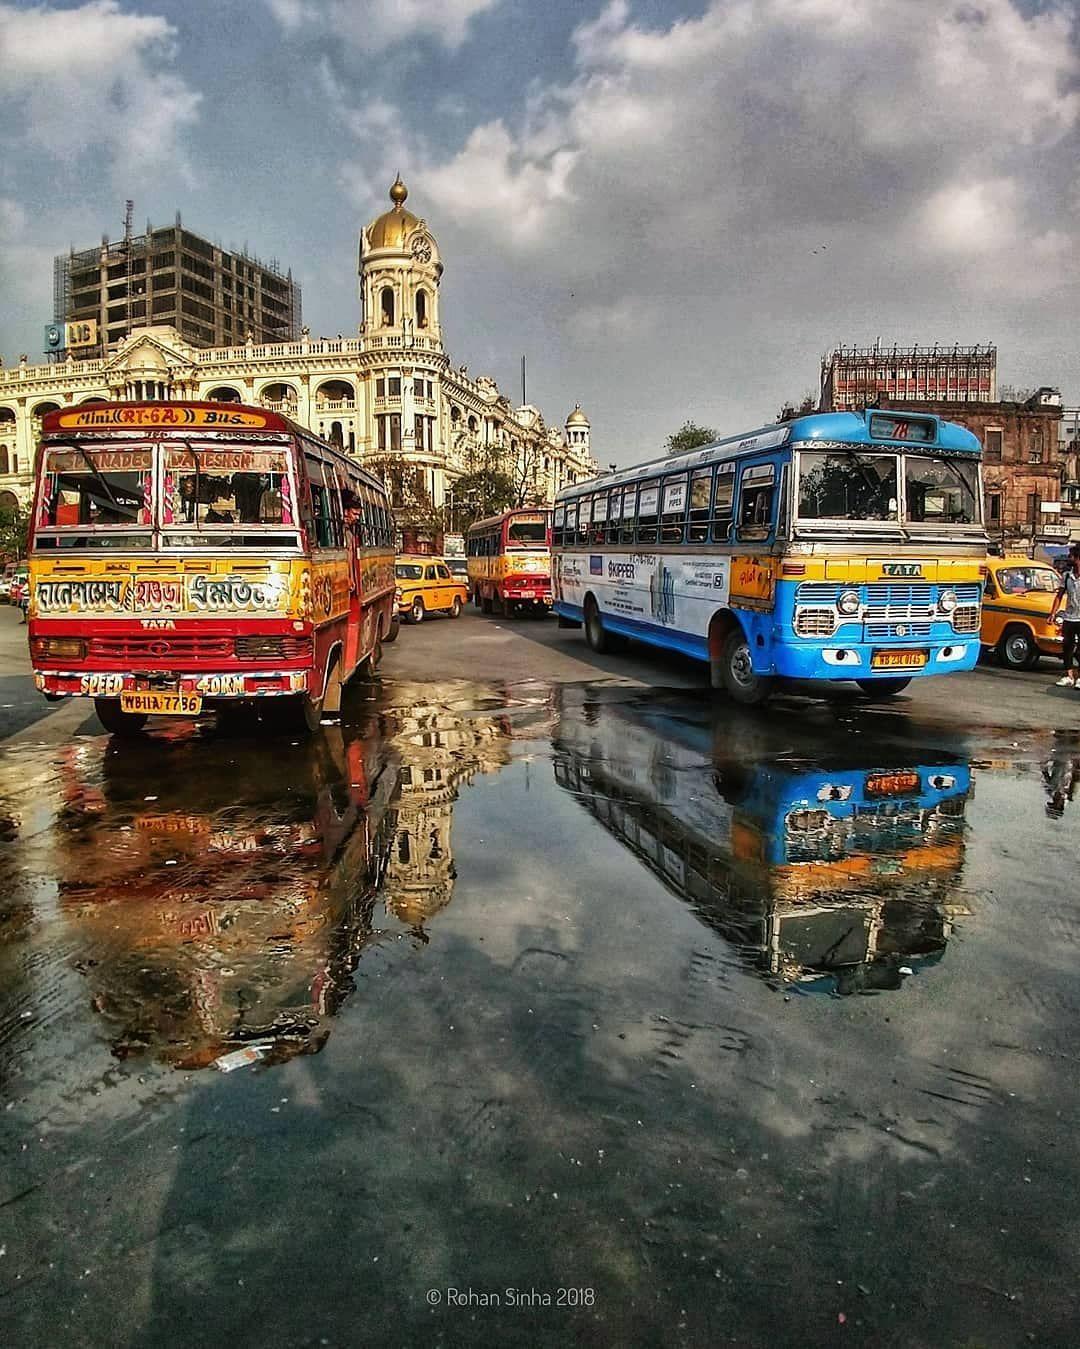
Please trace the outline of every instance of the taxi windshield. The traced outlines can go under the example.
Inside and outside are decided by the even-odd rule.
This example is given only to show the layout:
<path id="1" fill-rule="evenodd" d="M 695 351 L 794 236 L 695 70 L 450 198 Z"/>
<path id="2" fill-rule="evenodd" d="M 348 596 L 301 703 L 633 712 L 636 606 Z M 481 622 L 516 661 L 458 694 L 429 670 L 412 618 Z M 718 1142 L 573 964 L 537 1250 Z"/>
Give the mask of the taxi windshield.
<path id="1" fill-rule="evenodd" d="M 1003 568 L 996 571 L 995 578 L 998 587 L 1002 594 L 1025 594 L 1034 592 L 1055 593 L 1060 588 L 1060 577 L 1052 568 L 1039 566 L 1017 566 Z"/>

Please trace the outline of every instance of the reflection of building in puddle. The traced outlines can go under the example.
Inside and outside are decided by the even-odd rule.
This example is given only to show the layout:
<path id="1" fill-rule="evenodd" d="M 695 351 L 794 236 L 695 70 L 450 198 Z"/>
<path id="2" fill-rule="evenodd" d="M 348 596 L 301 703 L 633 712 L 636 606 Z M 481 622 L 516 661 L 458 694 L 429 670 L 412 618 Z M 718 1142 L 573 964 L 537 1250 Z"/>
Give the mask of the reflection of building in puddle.
<path id="1" fill-rule="evenodd" d="M 417 929 L 451 901 L 455 876 L 451 840 L 453 806 L 461 786 L 480 773 L 495 772 L 509 760 L 510 728 L 506 718 L 456 712 L 430 702 L 410 701 L 408 686 L 395 688 L 395 705 L 384 716 L 384 731 L 400 762 L 399 778 L 400 788 L 393 813 L 393 840 L 387 867 L 383 899 L 388 910 L 404 924 Z"/>
<path id="2" fill-rule="evenodd" d="M 905 971 L 939 959 L 961 908 L 954 895 L 963 865 L 965 803 L 971 788 L 969 767 L 961 763 L 918 764 L 897 760 L 895 750 L 859 764 L 854 755 L 824 763 L 811 741 L 793 751 L 789 726 L 770 754 L 760 724 L 749 722 L 758 743 L 740 745 L 740 715 L 726 708 L 714 727 L 705 708 L 681 709 L 679 716 L 631 702 L 574 706 L 575 692 L 567 689 L 556 741 L 555 780 L 578 797 L 585 808 L 758 968 L 783 979 L 845 992 L 898 986 Z"/>
<path id="3" fill-rule="evenodd" d="M 310 743 L 264 745 L 187 733 L 128 743 L 113 742 L 100 765 L 71 753 L 65 764 L 65 806 L 54 827 L 59 899 L 80 969 L 93 989 L 92 1005 L 116 1027 L 113 1050 L 119 1056 L 146 1050 L 179 1067 L 201 1067 L 236 1046 L 261 1041 L 278 1057 L 322 1044 L 323 1021 L 352 989 L 351 971 L 372 933 L 371 915 L 389 847 L 389 807 L 397 783 L 391 754 L 371 727 L 365 735 L 333 729 Z"/>

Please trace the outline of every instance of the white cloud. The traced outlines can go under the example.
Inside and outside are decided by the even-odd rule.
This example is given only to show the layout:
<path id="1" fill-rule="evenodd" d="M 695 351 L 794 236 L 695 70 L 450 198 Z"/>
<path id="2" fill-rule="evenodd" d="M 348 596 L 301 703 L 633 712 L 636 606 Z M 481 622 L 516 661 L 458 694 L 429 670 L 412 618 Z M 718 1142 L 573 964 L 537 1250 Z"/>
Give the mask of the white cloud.
<path id="1" fill-rule="evenodd" d="M 334 34 L 361 51 L 379 51 L 422 35 L 433 37 L 448 48 L 458 47 L 465 40 L 470 22 L 475 16 L 495 7 L 501 0 L 265 0 L 272 13 L 287 33 L 318 35 Z"/>
<path id="2" fill-rule="evenodd" d="M 71 165 L 84 160 L 89 152 L 101 152 L 120 182 L 169 160 L 184 167 L 183 132 L 196 120 L 200 95 L 170 68 L 173 59 L 175 30 L 163 17 L 123 12 L 117 0 L 92 0 L 74 8 L 59 9 L 43 5 L 27 10 L 0 3 L 0 100 L 19 127 L 25 144 Z M 8 141 L 14 140 L 14 129 L 9 119 Z"/>
<path id="3" fill-rule="evenodd" d="M 1074 164 L 1080 104 L 1080 62 L 1066 11 L 1051 6 L 1032 16 L 1008 0 L 949 5 L 923 0 L 714 0 L 701 16 L 654 29 L 634 20 L 627 0 L 615 0 L 574 35 L 575 71 L 569 82 L 526 92 L 517 113 L 474 127 L 450 156 L 432 155 L 422 135 L 394 144 L 394 165 L 370 142 L 359 156 L 379 181 L 399 166 L 442 241 L 449 268 L 468 266 L 471 277 L 518 269 L 543 280 L 531 291 L 538 304 L 574 293 L 579 322 L 560 317 L 564 372 L 592 363 L 595 379 L 613 378 L 612 401 L 644 385 L 658 358 L 671 366 L 673 395 L 716 417 L 719 402 L 757 399 L 761 412 L 805 388 L 827 343 L 887 333 L 898 340 L 984 340 L 989 331 L 1005 346 L 1018 303 L 1060 287 L 1080 234 L 1060 176 Z M 603 340 L 628 330 L 641 335 L 641 369 L 605 359 Z M 454 256 L 460 240 L 472 257 Z"/>

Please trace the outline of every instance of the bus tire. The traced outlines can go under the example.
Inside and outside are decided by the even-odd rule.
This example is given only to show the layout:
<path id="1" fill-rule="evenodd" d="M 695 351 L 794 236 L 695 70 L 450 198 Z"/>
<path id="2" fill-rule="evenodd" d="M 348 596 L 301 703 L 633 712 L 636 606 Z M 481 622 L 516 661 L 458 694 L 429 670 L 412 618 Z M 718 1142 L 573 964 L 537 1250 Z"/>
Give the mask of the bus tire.
<path id="1" fill-rule="evenodd" d="M 481 603 L 481 609 L 484 614 L 489 615 L 492 613 L 492 599 L 488 596 L 483 596 Z"/>
<path id="2" fill-rule="evenodd" d="M 1027 670 L 1033 668 L 1038 662 L 1040 652 L 1030 629 L 1023 625 L 1015 624 L 1007 627 L 997 646 L 997 654 L 1001 663 L 1008 668 L 1016 670 Z"/>
<path id="3" fill-rule="evenodd" d="M 122 709 L 118 700 L 97 698 L 94 700 L 95 712 L 100 722 L 106 731 L 113 735 L 124 736 L 141 733 L 148 719 L 147 714 L 126 712 Z"/>
<path id="4" fill-rule="evenodd" d="M 396 613 L 391 619 L 386 632 L 382 639 L 383 644 L 391 644 L 397 640 L 400 630 L 400 621 Z"/>
<path id="5" fill-rule="evenodd" d="M 591 595 L 586 601 L 584 625 L 586 640 L 590 648 L 597 654 L 603 654 L 611 650 L 611 637 L 604 628 L 598 605 Z"/>
<path id="6" fill-rule="evenodd" d="M 889 678 L 865 679 L 855 681 L 864 694 L 870 697 L 890 698 L 904 690 L 911 682 L 910 677 L 887 677 Z"/>
<path id="7" fill-rule="evenodd" d="M 752 656 L 749 640 L 741 627 L 737 625 L 728 633 L 723 645 L 719 671 L 712 669 L 712 683 L 714 687 L 721 686 L 733 700 L 747 706 L 759 705 L 766 700 L 772 691 L 773 681 L 771 677 L 759 675 L 753 671 Z"/>
<path id="8" fill-rule="evenodd" d="M 410 607 L 409 612 L 409 621 L 413 624 L 420 624 L 423 620 L 425 616 L 425 608 L 423 600 L 417 595 Z"/>
<path id="9" fill-rule="evenodd" d="M 449 618 L 454 619 L 459 618 L 462 610 L 462 604 L 459 596 L 455 596 L 452 604 L 448 612 Z"/>

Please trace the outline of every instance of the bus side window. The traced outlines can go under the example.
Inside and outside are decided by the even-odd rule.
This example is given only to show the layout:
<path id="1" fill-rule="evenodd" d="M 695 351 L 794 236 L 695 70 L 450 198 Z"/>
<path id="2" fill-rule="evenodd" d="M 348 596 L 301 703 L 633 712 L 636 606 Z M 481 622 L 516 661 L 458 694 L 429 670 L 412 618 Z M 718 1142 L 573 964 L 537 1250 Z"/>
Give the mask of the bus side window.
<path id="1" fill-rule="evenodd" d="M 689 542 L 704 542 L 708 540 L 709 526 L 709 514 L 711 502 L 714 468 L 697 470 L 691 477 L 687 537 Z"/>
<path id="2" fill-rule="evenodd" d="M 671 543 L 682 543 L 687 504 L 687 476 L 683 476 L 666 480 L 663 486 L 663 494 L 661 516 L 661 541 Z"/>
<path id="3" fill-rule="evenodd" d="M 622 495 L 621 490 L 617 489 L 609 494 L 607 510 L 606 542 L 613 544 L 618 542 L 620 524 Z"/>
<path id="4" fill-rule="evenodd" d="M 577 530 L 577 541 L 582 544 L 587 543 L 591 519 L 592 497 L 585 497 L 579 501 L 579 506 Z"/>
<path id="5" fill-rule="evenodd" d="M 637 485 L 623 488 L 622 508 L 620 532 L 620 543 L 634 543 L 635 536 L 637 513 Z"/>
<path id="6" fill-rule="evenodd" d="M 734 490 L 734 469 L 721 467 L 717 472 L 712 521 L 712 541 L 726 541 L 729 537 L 733 512 Z"/>
<path id="7" fill-rule="evenodd" d="M 639 493 L 637 537 L 638 541 L 656 543 L 658 535 L 660 484 L 655 480 L 641 485 Z"/>
<path id="8" fill-rule="evenodd" d="M 598 493 L 593 500 L 593 516 L 590 539 L 593 544 L 603 544 L 605 537 L 606 523 L 608 504 L 608 498 L 606 493 Z"/>
<path id="9" fill-rule="evenodd" d="M 775 465 L 749 465 L 743 469 L 740 481 L 740 498 L 738 536 L 739 540 L 762 540 L 767 538 L 771 531 L 776 490 L 775 481 Z"/>
<path id="10" fill-rule="evenodd" d="M 563 524 L 565 516 L 565 505 L 560 504 L 554 509 L 552 532 L 552 541 L 555 546 L 561 546 L 563 539 Z"/>

